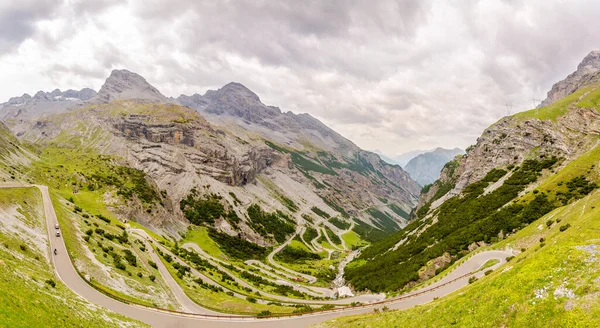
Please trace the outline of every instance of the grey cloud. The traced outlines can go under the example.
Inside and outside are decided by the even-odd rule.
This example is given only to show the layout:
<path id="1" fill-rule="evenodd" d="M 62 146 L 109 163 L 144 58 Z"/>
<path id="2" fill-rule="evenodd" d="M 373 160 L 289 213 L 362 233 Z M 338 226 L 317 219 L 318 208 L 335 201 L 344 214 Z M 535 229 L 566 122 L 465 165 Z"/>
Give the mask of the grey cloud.
<path id="1" fill-rule="evenodd" d="M 574 70 L 578 62 L 593 48 L 600 48 L 599 22 L 600 3 L 580 0 L 490 1 L 387 1 L 336 0 L 332 1 L 259 1 L 131 0 L 126 4 L 116 0 L 80 0 L 52 11 L 44 1 L 33 2 L 21 12 L 23 23 L 8 37 L 0 33 L 0 54 L 4 43 L 13 47 L 30 36 L 48 50 L 48 57 L 55 56 L 47 74 L 54 80 L 70 75 L 99 84 L 112 68 L 126 68 L 140 73 L 167 95 L 176 97 L 181 93 L 203 93 L 232 81 L 240 82 L 258 94 L 265 103 L 296 112 L 307 112 L 322 119 L 364 148 L 379 148 L 390 154 L 417 148 L 467 146 L 474 142 L 483 129 L 506 113 L 505 103 L 514 103 L 513 111 L 529 109 L 532 98 L 541 98 L 551 85 Z M 129 23 L 137 32 L 144 49 L 131 48 L 120 39 L 108 37 L 98 41 L 90 36 L 89 46 L 95 56 L 83 64 L 62 62 L 57 49 L 68 47 L 71 37 L 90 24 L 100 31 L 109 30 L 114 22 L 97 14 L 119 5 L 119 12 L 131 15 Z M 60 37 L 43 30 L 34 34 L 34 21 L 54 16 L 69 21 Z M 13 9 L 0 4 L 0 19 Z M 10 26 L 0 21 L 0 29 Z"/>
<path id="2" fill-rule="evenodd" d="M 32 35 L 35 31 L 35 23 L 41 19 L 48 18 L 52 16 L 56 8 L 52 0 L 38 1 L 27 0 L 23 1 L 9 0 L 0 4 L 0 56 L 14 49 L 23 41 Z"/>

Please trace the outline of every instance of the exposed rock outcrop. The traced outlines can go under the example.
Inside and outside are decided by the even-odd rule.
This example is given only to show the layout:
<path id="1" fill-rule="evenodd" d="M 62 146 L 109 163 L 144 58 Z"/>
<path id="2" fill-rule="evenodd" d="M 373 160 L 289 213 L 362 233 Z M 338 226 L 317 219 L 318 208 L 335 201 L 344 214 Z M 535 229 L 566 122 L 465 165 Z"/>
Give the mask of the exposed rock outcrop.
<path id="1" fill-rule="evenodd" d="M 583 86 L 600 81 L 600 50 L 596 50 L 589 53 L 578 66 L 576 71 L 563 80 L 553 85 L 551 89 L 547 94 L 547 98 L 541 102 L 538 108 L 545 107 L 571 94 Z"/>

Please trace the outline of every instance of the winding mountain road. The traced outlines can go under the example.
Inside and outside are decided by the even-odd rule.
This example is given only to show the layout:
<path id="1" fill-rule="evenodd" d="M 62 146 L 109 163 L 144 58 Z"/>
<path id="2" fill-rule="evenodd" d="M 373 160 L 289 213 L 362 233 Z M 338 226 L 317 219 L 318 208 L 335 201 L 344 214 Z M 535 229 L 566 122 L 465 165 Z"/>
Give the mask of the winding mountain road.
<path id="1" fill-rule="evenodd" d="M 131 318 L 151 325 L 155 327 L 175 327 L 182 328 L 204 326 L 222 328 L 254 327 L 277 328 L 285 327 L 289 328 L 304 327 L 340 316 L 353 315 L 372 312 L 374 308 L 383 307 L 382 303 L 361 307 L 347 308 L 303 315 L 279 318 L 259 319 L 252 317 L 239 317 L 223 315 L 219 317 L 213 317 L 209 315 L 177 313 L 135 305 L 122 303 L 101 293 L 89 285 L 76 271 L 68 255 L 66 247 L 62 237 L 54 237 L 54 225 L 58 222 L 47 186 L 36 186 L 42 193 L 48 233 L 50 250 L 57 249 L 58 255 L 51 257 L 58 276 L 66 286 L 79 295 L 90 302 Z M 486 251 L 474 255 L 443 279 L 435 284 L 423 290 L 414 291 L 409 298 L 405 296 L 385 302 L 385 306 L 391 309 L 404 309 L 429 302 L 435 298 L 444 296 L 468 284 L 469 276 L 483 276 L 483 272 L 472 273 L 489 260 L 496 259 L 501 261 L 489 269 L 494 269 L 505 263 L 505 258 L 513 254 L 507 252 L 499 251 Z"/>

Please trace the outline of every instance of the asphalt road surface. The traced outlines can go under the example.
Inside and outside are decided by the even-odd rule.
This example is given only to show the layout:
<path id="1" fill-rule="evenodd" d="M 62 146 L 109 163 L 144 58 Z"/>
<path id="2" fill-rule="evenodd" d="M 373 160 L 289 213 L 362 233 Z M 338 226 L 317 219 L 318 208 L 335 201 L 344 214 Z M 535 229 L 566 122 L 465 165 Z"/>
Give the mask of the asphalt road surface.
<path id="1" fill-rule="evenodd" d="M 54 225 L 58 222 L 47 187 L 43 186 L 36 186 L 42 193 L 45 214 L 49 238 L 50 250 L 57 249 L 58 255 L 51 255 L 57 274 L 64 284 L 76 293 L 90 302 L 131 318 L 151 325 L 155 327 L 171 327 L 175 328 L 200 327 L 232 328 L 236 327 L 289 328 L 304 327 L 341 316 L 353 315 L 373 312 L 373 308 L 382 308 L 383 304 L 332 311 L 323 313 L 307 314 L 301 316 L 267 319 L 260 319 L 249 317 L 239 317 L 223 315 L 218 318 L 212 318 L 207 315 L 173 313 L 135 305 L 126 304 L 109 297 L 96 290 L 80 277 L 69 258 L 65 244 L 62 237 L 56 237 L 54 233 Z M 476 270 L 489 260 L 498 259 L 499 263 L 489 269 L 494 269 L 505 263 L 505 258 L 513 254 L 502 251 L 486 251 L 477 254 L 470 258 L 446 277 L 435 284 L 424 288 L 425 291 L 450 281 L 451 282 L 431 291 L 408 298 L 393 300 L 384 304 L 390 309 L 404 309 L 430 302 L 435 298 L 444 296 L 468 284 L 469 276 L 460 277 Z M 477 272 L 475 276 L 482 276 L 484 272 Z M 421 291 L 417 290 L 413 295 Z M 453 281 L 458 277 L 462 278 Z M 156 262 L 160 265 L 161 261 Z"/>

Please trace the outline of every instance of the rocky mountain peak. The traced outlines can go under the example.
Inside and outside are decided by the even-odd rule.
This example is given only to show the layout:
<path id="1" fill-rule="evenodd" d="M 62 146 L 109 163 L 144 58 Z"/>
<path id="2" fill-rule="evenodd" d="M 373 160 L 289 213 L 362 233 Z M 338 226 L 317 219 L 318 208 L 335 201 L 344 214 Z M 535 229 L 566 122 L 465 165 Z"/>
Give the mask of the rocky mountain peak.
<path id="1" fill-rule="evenodd" d="M 581 62 L 577 67 L 576 71 L 569 75 L 563 80 L 553 85 L 551 90 L 547 94 L 547 98 L 537 107 L 539 108 L 547 106 L 571 94 L 581 87 L 599 81 L 600 79 L 600 50 L 594 50 L 589 53 Z"/>
<path id="2" fill-rule="evenodd" d="M 235 96 L 244 98 L 255 101 L 260 102 L 258 95 L 253 92 L 241 83 L 234 82 L 230 82 L 217 91 L 218 94 L 225 95 Z"/>
<path id="3" fill-rule="evenodd" d="M 579 71 L 588 71 L 592 72 L 599 71 L 600 69 L 600 50 L 594 50 L 589 53 L 582 61 L 578 66 L 577 69 Z"/>
<path id="4" fill-rule="evenodd" d="M 143 100 L 151 102 L 164 103 L 168 102 L 167 98 L 163 95 L 156 88 L 151 85 L 140 75 L 124 69 L 122 70 L 113 70 L 100 90 L 90 101 L 93 103 L 108 103 L 117 100 Z"/>

